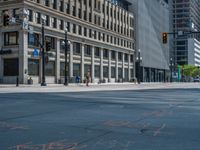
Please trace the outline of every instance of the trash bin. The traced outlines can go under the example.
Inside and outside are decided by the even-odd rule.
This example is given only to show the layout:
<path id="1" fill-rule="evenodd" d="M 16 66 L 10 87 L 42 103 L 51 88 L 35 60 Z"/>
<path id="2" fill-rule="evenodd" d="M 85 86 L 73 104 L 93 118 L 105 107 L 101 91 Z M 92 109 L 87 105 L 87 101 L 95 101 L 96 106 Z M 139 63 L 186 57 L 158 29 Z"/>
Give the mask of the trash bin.
<path id="1" fill-rule="evenodd" d="M 31 85 L 33 84 L 33 82 L 32 78 L 29 78 L 28 80 L 28 84 Z"/>

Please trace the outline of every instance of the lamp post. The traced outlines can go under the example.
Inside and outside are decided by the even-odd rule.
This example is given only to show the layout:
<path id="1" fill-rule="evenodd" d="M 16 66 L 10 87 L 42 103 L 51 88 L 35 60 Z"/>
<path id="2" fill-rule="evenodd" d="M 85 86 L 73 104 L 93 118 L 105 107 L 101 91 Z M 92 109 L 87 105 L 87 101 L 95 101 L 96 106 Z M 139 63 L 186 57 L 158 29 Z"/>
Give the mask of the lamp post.
<path id="1" fill-rule="evenodd" d="M 140 48 L 138 51 L 138 57 L 136 59 L 138 63 L 138 84 L 140 84 L 141 73 L 140 69 L 141 65 L 140 67 L 142 61 L 142 57 L 140 55 Z"/>
<path id="2" fill-rule="evenodd" d="M 173 64 L 173 60 L 174 59 L 170 58 L 170 82 L 172 82 L 172 70 Z"/>
<path id="3" fill-rule="evenodd" d="M 42 79 L 41 86 L 46 86 L 47 85 L 45 79 L 45 56 L 44 47 L 45 39 L 44 30 L 44 26 L 46 18 L 43 14 L 42 16 L 42 41 L 41 45 L 42 53 Z"/>
<path id="4" fill-rule="evenodd" d="M 69 64 L 68 62 L 68 67 L 67 66 L 67 62 L 68 48 L 69 43 L 70 45 L 70 40 L 69 42 L 67 38 L 69 37 L 67 37 L 68 31 L 67 27 L 66 29 L 65 27 L 65 38 L 64 42 L 65 46 L 65 67 L 64 72 L 65 70 L 65 76 L 64 85 L 67 86 L 69 82 L 68 80 L 69 72 Z M 66 69 L 68 68 L 68 70 Z"/>

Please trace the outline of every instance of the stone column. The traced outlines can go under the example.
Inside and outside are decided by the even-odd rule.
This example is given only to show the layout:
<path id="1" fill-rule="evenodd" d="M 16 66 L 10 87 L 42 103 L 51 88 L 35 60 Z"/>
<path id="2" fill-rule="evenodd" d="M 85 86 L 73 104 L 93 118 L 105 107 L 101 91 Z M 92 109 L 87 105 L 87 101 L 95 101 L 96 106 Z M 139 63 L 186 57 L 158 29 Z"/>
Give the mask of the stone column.
<path id="1" fill-rule="evenodd" d="M 111 50 L 108 50 L 109 55 L 108 56 L 108 82 L 111 82 Z"/>
<path id="2" fill-rule="evenodd" d="M 81 47 L 81 80 L 83 83 L 84 77 L 84 44 L 82 44 Z"/>
<path id="3" fill-rule="evenodd" d="M 104 49 L 100 48 L 100 79 L 102 82 L 103 78 L 103 50 Z"/>
<path id="4" fill-rule="evenodd" d="M 125 76 L 125 65 L 124 67 L 125 63 L 124 65 L 125 61 L 124 58 L 125 54 L 123 53 L 122 53 L 122 80 L 124 80 Z"/>
<path id="5" fill-rule="evenodd" d="M 116 50 L 116 81 L 118 81 L 118 52 Z"/>
<path id="6" fill-rule="evenodd" d="M 91 46 L 92 53 L 90 54 L 92 54 L 91 57 L 91 82 L 94 83 L 95 75 L 94 76 L 95 72 L 94 69 L 95 71 L 94 58 L 94 46 Z"/>
<path id="7" fill-rule="evenodd" d="M 131 67 L 130 54 L 128 54 L 128 79 L 130 83 L 131 77 Z"/>
<path id="8" fill-rule="evenodd" d="M 19 33 L 19 47 L 18 56 L 19 60 L 18 58 L 19 63 L 18 61 L 19 69 L 19 83 L 24 84 L 28 83 L 27 82 L 28 76 L 28 32 L 27 32 L 23 30 L 22 29 Z"/>
<path id="9" fill-rule="evenodd" d="M 69 48 L 70 46 L 69 53 L 69 67 L 70 75 L 68 76 L 73 77 L 73 44 L 71 41 Z"/>
<path id="10" fill-rule="evenodd" d="M 56 78 L 56 83 L 58 83 L 58 81 L 60 78 L 60 39 L 57 39 L 56 44 L 56 59 L 55 57 L 56 69 L 55 67 L 56 71 L 56 77 L 55 80 Z"/>

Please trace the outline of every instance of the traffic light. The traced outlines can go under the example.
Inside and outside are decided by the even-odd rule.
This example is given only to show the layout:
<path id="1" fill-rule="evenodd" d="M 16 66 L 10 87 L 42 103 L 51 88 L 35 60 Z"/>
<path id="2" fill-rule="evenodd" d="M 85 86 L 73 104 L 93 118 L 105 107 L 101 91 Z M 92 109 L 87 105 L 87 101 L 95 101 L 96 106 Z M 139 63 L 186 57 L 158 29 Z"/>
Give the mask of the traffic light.
<path id="1" fill-rule="evenodd" d="M 9 17 L 10 19 L 9 15 L 5 14 L 4 17 L 4 18 L 3 22 L 4 20 L 3 24 L 4 26 L 8 26 L 9 24 Z"/>
<path id="2" fill-rule="evenodd" d="M 46 42 L 46 52 L 50 51 L 51 49 L 51 43 L 50 42 Z"/>
<path id="3" fill-rule="evenodd" d="M 168 35 L 165 31 L 162 35 L 163 40 L 163 44 L 166 44 L 168 40 Z"/>

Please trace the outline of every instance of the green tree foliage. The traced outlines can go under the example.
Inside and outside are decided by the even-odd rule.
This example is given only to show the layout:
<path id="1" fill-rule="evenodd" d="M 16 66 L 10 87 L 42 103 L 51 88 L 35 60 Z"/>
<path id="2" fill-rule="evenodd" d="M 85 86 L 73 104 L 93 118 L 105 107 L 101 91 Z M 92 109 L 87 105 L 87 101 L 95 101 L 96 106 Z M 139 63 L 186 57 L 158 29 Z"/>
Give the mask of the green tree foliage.
<path id="1" fill-rule="evenodd" d="M 192 76 L 193 77 L 200 76 L 200 68 L 192 65 L 185 65 L 181 67 L 182 73 L 182 75 L 187 76 Z"/>

